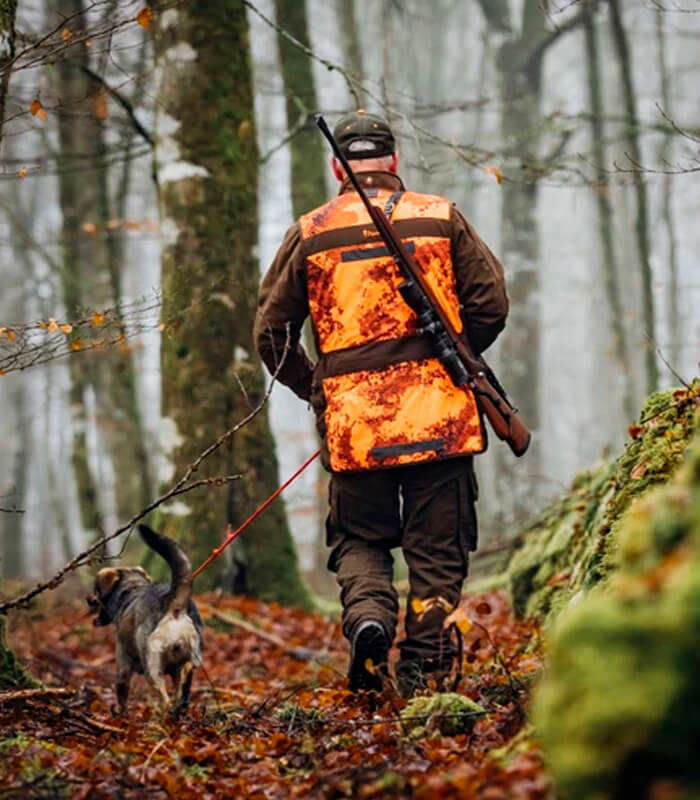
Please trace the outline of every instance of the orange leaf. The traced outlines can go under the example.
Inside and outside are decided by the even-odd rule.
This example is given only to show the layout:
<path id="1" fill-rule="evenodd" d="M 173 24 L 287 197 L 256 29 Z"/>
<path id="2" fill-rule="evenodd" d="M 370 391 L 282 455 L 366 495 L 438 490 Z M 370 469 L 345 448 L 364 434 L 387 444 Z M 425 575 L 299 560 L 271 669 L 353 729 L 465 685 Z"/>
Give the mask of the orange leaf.
<path id="1" fill-rule="evenodd" d="M 414 613 L 419 614 L 423 613 L 426 609 L 424 604 L 422 600 L 414 596 L 411 600 L 411 607 Z"/>
<path id="2" fill-rule="evenodd" d="M 71 39 L 72 37 L 72 32 L 67 28 L 63 28 L 61 31 L 61 37 L 63 41 L 67 41 Z"/>
<path id="3" fill-rule="evenodd" d="M 373 675 L 375 672 L 375 666 L 373 661 L 371 658 L 367 658 L 364 663 L 364 667 L 367 672 Z"/>
<path id="4" fill-rule="evenodd" d="M 99 326 L 104 325 L 105 321 L 105 317 L 103 313 L 95 311 L 93 314 L 92 319 L 94 325 Z"/>
<path id="5" fill-rule="evenodd" d="M 0 377 L 5 376 L 5 374 L 6 374 L 2 368 L 0 368 Z"/>
<path id="6" fill-rule="evenodd" d="M 140 26 L 144 28 L 144 29 L 149 27 L 152 21 L 153 17 L 153 13 L 151 9 L 146 6 L 139 11 L 136 16 L 136 20 Z"/>
<path id="7" fill-rule="evenodd" d="M 9 328 L 5 330 L 5 334 L 7 338 L 11 341 L 15 341 L 15 334 L 13 330 Z"/>
<path id="8" fill-rule="evenodd" d="M 73 329 L 71 324 L 67 323 L 66 323 L 59 325 L 60 330 L 66 335 L 70 334 Z"/>
<path id="9" fill-rule="evenodd" d="M 41 321 L 38 323 L 38 327 L 42 329 L 46 329 L 48 327 L 48 323 Z"/>
<path id="10" fill-rule="evenodd" d="M 471 623 L 464 609 L 458 606 L 446 617 L 443 623 L 443 629 L 448 629 L 453 623 L 465 635 L 471 628 Z"/>
<path id="11" fill-rule="evenodd" d="M 499 185 L 503 183 L 503 174 L 501 170 L 497 167 L 489 166 L 485 168 L 485 173 L 493 175 L 496 179 Z"/>
<path id="12" fill-rule="evenodd" d="M 50 318 L 49 321 L 47 328 L 48 326 L 48 331 L 51 333 L 55 333 L 58 329 L 58 324 L 54 318 Z"/>
<path id="13" fill-rule="evenodd" d="M 20 178 L 25 178 L 27 175 L 27 169 L 23 167 L 18 171 L 17 176 Z"/>
<path id="14" fill-rule="evenodd" d="M 29 110 L 32 115 L 36 116 L 42 107 L 41 103 L 38 99 L 34 99 L 30 105 Z"/>
<path id="15" fill-rule="evenodd" d="M 81 227 L 82 231 L 88 235 L 92 235 L 96 233 L 97 227 L 95 223 L 89 221 L 85 221 Z"/>
<path id="16" fill-rule="evenodd" d="M 82 346 L 82 342 L 79 338 L 74 340 L 71 343 L 71 348 L 73 351 L 77 351 L 81 350 Z"/>
<path id="17" fill-rule="evenodd" d="M 107 93 L 101 88 L 93 95 L 92 102 L 92 108 L 94 116 L 101 121 L 106 120 L 109 114 L 108 101 Z"/>
<path id="18" fill-rule="evenodd" d="M 165 323 L 160 323 L 162 324 L 159 324 L 157 329 L 161 332 L 164 331 L 166 326 Z"/>
<path id="19" fill-rule="evenodd" d="M 644 429 L 641 425 L 630 425 L 628 428 L 628 433 L 632 439 L 637 439 L 641 437 L 643 433 Z"/>

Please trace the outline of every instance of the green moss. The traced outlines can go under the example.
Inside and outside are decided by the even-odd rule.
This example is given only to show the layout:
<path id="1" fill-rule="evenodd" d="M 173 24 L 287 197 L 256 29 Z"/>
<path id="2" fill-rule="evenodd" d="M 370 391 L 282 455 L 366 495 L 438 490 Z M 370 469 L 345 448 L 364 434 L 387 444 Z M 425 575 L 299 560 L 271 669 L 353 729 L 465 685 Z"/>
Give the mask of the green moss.
<path id="1" fill-rule="evenodd" d="M 15 654 L 7 643 L 6 636 L 6 618 L 0 614 L 0 690 L 11 690 L 29 688 L 35 688 L 39 685 L 26 671 L 20 663 Z"/>
<path id="2" fill-rule="evenodd" d="M 700 382 L 696 380 L 691 390 L 671 390 L 654 394 L 646 402 L 638 424 L 630 428 L 631 439 L 620 457 L 612 463 L 605 461 L 575 477 L 568 492 L 544 511 L 520 537 L 506 571 L 506 582 L 511 593 L 517 615 L 536 615 L 548 622 L 574 597 L 605 581 L 617 570 L 620 558 L 618 536 L 619 521 L 635 498 L 643 496 L 655 486 L 666 483 L 682 461 L 684 452 L 697 426 L 695 411 Z M 670 524 L 662 524 L 654 535 L 671 547 L 679 535 Z"/>
<path id="3" fill-rule="evenodd" d="M 483 717 L 486 713 L 483 707 L 466 697 L 456 693 L 436 693 L 429 696 L 420 696 L 412 699 L 401 712 L 402 728 L 415 738 L 436 732 L 449 736 L 470 732 L 479 718 Z"/>
<path id="4" fill-rule="evenodd" d="M 616 525 L 615 571 L 605 583 L 560 616 L 553 628 L 548 669 L 535 697 L 534 718 L 562 796 L 571 800 L 619 797 L 622 786 L 628 797 L 645 797 L 652 782 L 665 778 L 678 781 L 684 798 L 700 790 L 700 763 L 696 757 L 700 734 L 700 649 L 697 644 L 700 633 L 700 434 L 671 485 L 657 489 L 632 504 Z"/>

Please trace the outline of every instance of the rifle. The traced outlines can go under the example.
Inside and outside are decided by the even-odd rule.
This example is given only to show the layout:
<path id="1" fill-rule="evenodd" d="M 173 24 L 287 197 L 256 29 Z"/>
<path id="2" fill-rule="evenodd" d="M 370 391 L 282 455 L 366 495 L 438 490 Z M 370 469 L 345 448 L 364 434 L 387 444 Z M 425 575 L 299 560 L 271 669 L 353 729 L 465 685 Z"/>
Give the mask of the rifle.
<path id="1" fill-rule="evenodd" d="M 436 356 L 442 363 L 454 384 L 459 387 L 468 385 L 473 393 L 481 413 L 487 418 L 497 436 L 508 444 L 515 456 L 522 456 L 530 444 L 531 434 L 515 407 L 511 404 L 503 388 L 491 369 L 482 358 L 474 355 L 466 339 L 458 334 L 434 295 L 421 270 L 396 233 L 391 223 L 380 209 L 372 204 L 333 136 L 321 114 L 315 114 L 315 120 L 365 206 L 380 236 L 405 277 L 398 289 L 406 303 L 417 314 L 417 329 L 420 334 L 430 336 Z"/>

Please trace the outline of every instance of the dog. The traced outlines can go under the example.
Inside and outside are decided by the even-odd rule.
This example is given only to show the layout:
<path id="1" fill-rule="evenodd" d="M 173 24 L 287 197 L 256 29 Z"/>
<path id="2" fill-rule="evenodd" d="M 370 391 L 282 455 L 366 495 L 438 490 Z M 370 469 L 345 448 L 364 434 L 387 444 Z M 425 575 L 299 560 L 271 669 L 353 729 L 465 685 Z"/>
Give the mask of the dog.
<path id="1" fill-rule="evenodd" d="M 131 680 L 134 673 L 143 674 L 157 693 L 160 705 L 165 709 L 171 704 L 164 677 L 170 675 L 176 688 L 172 710 L 177 716 L 188 708 L 194 669 L 201 663 L 203 643 L 202 620 L 192 598 L 192 578 L 190 561 L 180 546 L 170 538 L 157 533 L 145 525 L 139 525 L 139 531 L 146 544 L 166 561 L 171 571 L 171 585 L 153 583 L 147 572 L 142 567 L 104 568 L 96 574 L 93 594 L 85 598 L 90 612 L 96 615 L 93 624 L 99 627 L 115 623 L 117 675 L 116 682 L 117 714 L 125 714 Z"/>

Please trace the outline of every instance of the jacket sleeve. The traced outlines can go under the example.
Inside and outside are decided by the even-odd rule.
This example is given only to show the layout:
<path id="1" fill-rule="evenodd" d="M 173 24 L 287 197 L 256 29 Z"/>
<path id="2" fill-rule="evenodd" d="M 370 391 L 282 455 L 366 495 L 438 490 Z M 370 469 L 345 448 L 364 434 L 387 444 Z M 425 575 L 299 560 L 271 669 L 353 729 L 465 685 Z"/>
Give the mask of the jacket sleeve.
<path id="1" fill-rule="evenodd" d="M 288 231 L 273 261 L 260 286 L 253 335 L 256 349 L 271 374 L 275 373 L 283 357 L 288 334 L 289 338 L 289 350 L 276 378 L 305 400 L 309 399 L 311 388 L 312 365 L 300 343 L 300 335 L 303 324 L 309 312 L 305 275 L 304 259 L 301 250 L 301 237 L 299 227 L 295 223 Z"/>
<path id="2" fill-rule="evenodd" d="M 480 354 L 490 346 L 504 328 L 509 306 L 505 286 L 504 271 L 499 261 L 457 209 L 453 205 L 451 218 L 452 226 L 451 249 L 459 299 L 462 307 L 462 317 L 465 323 L 468 340 L 476 354 Z"/>

